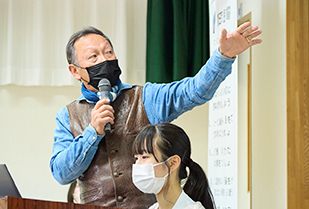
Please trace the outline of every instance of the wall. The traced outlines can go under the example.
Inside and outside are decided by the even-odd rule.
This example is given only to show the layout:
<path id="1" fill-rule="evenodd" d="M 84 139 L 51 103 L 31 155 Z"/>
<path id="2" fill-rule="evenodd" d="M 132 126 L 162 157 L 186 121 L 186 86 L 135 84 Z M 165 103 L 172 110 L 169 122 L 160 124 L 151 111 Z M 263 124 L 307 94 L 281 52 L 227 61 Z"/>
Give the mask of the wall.
<path id="1" fill-rule="evenodd" d="M 79 87 L 24 87 L 12 85 L 0 86 L 0 99 L 1 97 L 0 110 L 1 119 L 0 122 L 1 137 L 0 154 L 0 163 L 6 163 L 12 176 L 23 197 L 48 200 L 54 200 L 65 201 L 68 187 L 59 185 L 52 177 L 49 167 L 49 161 L 52 152 L 53 134 L 53 130 L 56 124 L 55 119 L 55 115 L 58 110 L 68 103 L 72 101 L 80 95 L 79 91 Z"/>
<path id="2" fill-rule="evenodd" d="M 263 41 L 261 45 L 252 48 L 252 146 L 252 170 L 253 174 L 252 187 L 252 209 L 267 208 L 287 208 L 287 172 L 286 138 L 286 10 L 285 1 L 275 0 L 239 0 L 238 3 L 243 3 L 243 15 L 247 14 L 248 12 L 252 12 L 252 21 L 254 25 L 258 25 L 263 31 L 262 37 Z"/>

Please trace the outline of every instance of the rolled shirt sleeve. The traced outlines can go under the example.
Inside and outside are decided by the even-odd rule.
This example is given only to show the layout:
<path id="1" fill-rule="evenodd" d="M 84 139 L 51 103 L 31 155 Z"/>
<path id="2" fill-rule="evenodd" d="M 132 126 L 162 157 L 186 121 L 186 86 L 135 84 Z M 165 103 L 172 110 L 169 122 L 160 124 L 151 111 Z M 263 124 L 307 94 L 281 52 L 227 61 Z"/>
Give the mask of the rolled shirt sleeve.
<path id="1" fill-rule="evenodd" d="M 53 151 L 52 156 L 50 161 L 50 165 L 51 171 L 55 179 L 61 184 L 68 184 L 72 182 L 76 179 L 83 173 L 84 173 L 90 164 L 98 148 L 98 145 L 102 139 L 104 135 L 98 135 L 93 127 L 89 123 L 89 126 L 84 130 L 82 134 L 74 138 L 70 130 L 70 124 L 68 111 L 66 107 L 64 107 L 57 113 L 56 118 L 57 125 L 54 131 L 54 136 Z"/>
<path id="2" fill-rule="evenodd" d="M 185 112 L 197 106 L 205 103 L 211 99 L 221 83 L 231 73 L 232 65 L 235 59 L 224 57 L 217 49 L 207 62 L 194 77 L 188 77 L 178 81 L 167 84 L 146 83 L 143 89 L 143 102 L 148 118 L 152 124 L 163 122 L 171 122 Z"/>

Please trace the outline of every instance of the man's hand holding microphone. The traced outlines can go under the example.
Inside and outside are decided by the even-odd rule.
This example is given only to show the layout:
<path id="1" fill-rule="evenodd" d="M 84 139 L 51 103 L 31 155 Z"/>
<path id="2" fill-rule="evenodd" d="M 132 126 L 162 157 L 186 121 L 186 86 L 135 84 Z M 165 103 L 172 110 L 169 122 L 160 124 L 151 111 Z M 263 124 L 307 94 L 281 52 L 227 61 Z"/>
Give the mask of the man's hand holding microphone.
<path id="1" fill-rule="evenodd" d="M 109 80 L 105 78 L 101 79 L 98 85 L 99 90 L 100 94 L 100 99 L 95 106 L 92 111 L 91 116 L 91 126 L 96 130 L 97 134 L 102 135 L 110 131 L 111 129 L 111 124 L 114 124 L 114 110 L 112 106 L 110 104 L 109 106 L 110 102 L 109 96 L 111 87 Z"/>

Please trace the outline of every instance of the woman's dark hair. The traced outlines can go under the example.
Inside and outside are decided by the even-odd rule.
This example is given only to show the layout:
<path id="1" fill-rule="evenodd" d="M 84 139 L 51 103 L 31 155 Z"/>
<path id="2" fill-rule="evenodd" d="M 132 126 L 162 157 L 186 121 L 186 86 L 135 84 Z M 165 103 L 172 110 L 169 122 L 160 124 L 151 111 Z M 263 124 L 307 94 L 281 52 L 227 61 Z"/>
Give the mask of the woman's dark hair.
<path id="1" fill-rule="evenodd" d="M 93 27 L 86 27 L 88 28 L 84 28 L 74 33 L 70 38 L 66 46 L 66 50 L 67 60 L 69 64 L 74 64 L 78 66 L 74 45 L 76 41 L 80 38 L 85 36 L 89 34 L 97 34 L 102 36 L 108 41 L 112 48 L 113 48 L 112 44 L 109 38 L 101 31 Z"/>
<path id="2" fill-rule="evenodd" d="M 163 159 L 161 160 L 166 161 L 170 156 L 177 155 L 181 158 L 181 162 L 179 172 L 179 179 L 182 180 L 186 179 L 186 182 L 183 188 L 184 192 L 190 196 L 194 201 L 200 201 L 206 209 L 212 209 L 216 208 L 206 175 L 201 167 L 191 159 L 191 148 L 190 141 L 187 135 L 184 130 L 177 126 L 173 124 L 169 123 L 162 123 L 155 125 L 149 125 L 143 128 L 137 136 L 133 144 L 133 155 L 147 153 L 153 155 L 157 162 L 159 162 L 157 157 L 154 152 L 154 149 L 157 149 L 161 154 Z M 186 167 L 188 167 L 190 172 L 188 177 Z"/>

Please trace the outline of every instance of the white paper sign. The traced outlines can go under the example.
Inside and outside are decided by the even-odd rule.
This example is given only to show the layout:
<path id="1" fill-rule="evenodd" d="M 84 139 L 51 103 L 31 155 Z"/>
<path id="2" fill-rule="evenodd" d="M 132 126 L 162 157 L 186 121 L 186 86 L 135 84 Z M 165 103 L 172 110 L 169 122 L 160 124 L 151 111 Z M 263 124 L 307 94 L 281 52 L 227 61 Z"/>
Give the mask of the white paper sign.
<path id="1" fill-rule="evenodd" d="M 213 98 L 209 103 L 209 124 L 208 139 L 209 143 L 208 148 L 208 176 L 211 189 L 213 193 L 217 209 L 237 209 L 237 171 L 238 167 L 237 160 L 238 124 L 237 114 L 238 98 L 237 61 L 236 59 L 232 67 L 232 72 L 220 86 Z M 210 14 L 210 46 L 211 54 L 219 47 L 219 37 L 221 33 L 221 29 L 225 28 L 229 33 L 237 28 L 237 0 L 212 0 L 209 2 Z"/>

